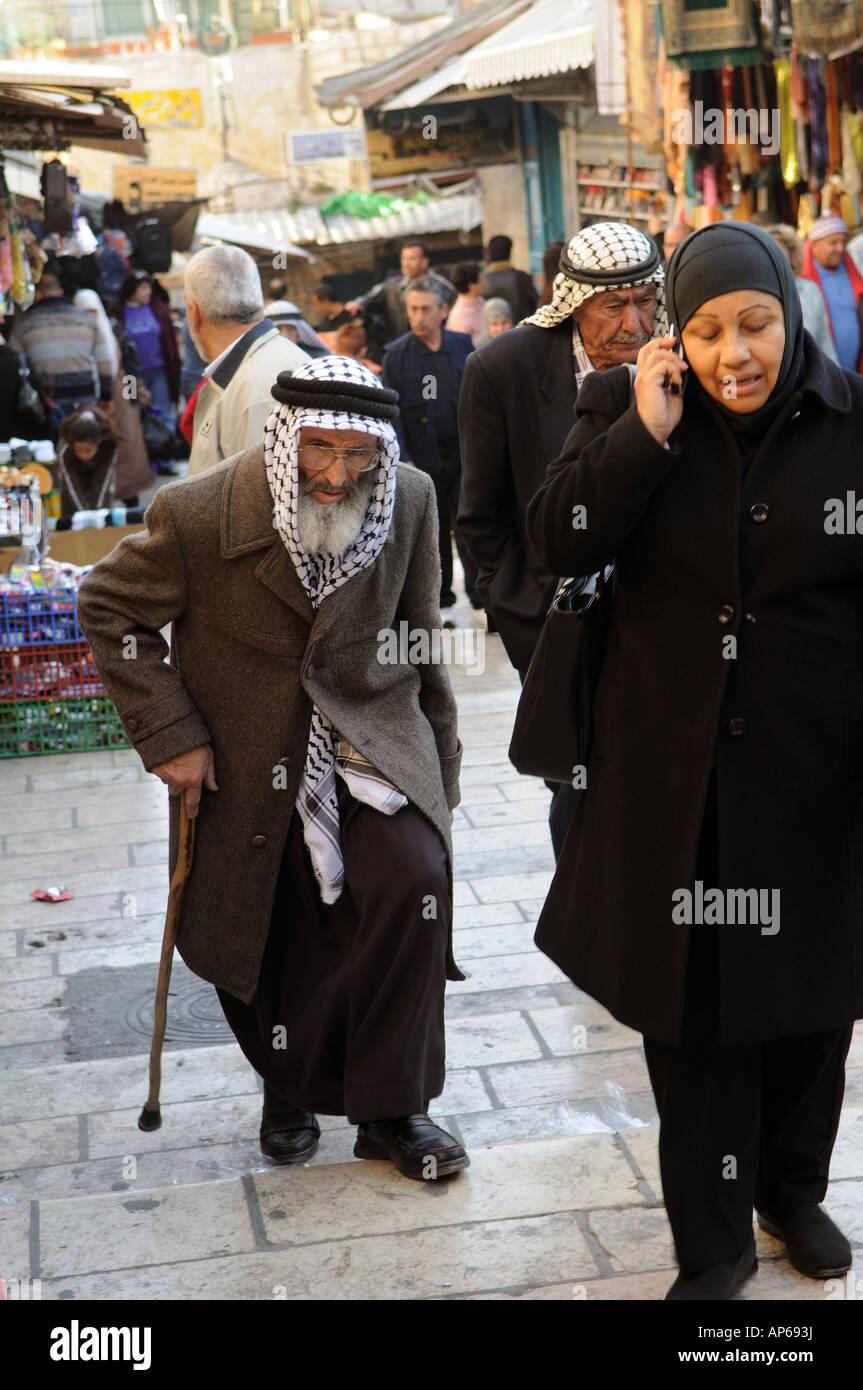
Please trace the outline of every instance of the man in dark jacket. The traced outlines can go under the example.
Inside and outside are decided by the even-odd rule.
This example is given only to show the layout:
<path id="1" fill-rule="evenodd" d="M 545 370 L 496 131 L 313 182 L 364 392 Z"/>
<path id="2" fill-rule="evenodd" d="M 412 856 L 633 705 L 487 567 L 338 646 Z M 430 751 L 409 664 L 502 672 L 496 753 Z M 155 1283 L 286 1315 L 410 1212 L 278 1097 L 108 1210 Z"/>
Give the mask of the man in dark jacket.
<path id="1" fill-rule="evenodd" d="M 511 306 L 515 324 L 534 312 L 537 306 L 538 294 L 531 278 L 527 273 L 512 266 L 510 262 L 513 241 L 508 237 L 500 235 L 491 238 L 488 244 L 486 268 L 481 277 L 481 293 L 487 299 L 498 297 L 507 301 Z"/>
<path id="2" fill-rule="evenodd" d="M 626 224 L 600 222 L 578 233 L 563 251 L 552 302 L 523 323 L 474 353 L 467 364 L 459 408 L 459 426 L 463 475 L 458 525 L 478 568 L 477 587 L 513 665 L 524 678 L 558 581 L 540 562 L 525 536 L 524 517 L 528 502 L 544 481 L 548 465 L 558 456 L 573 423 L 576 394 L 586 373 L 633 361 L 643 343 L 665 329 L 660 255 L 651 239 Z M 556 784 L 550 816 L 553 845 L 559 854 L 576 796 L 568 784 Z"/>
<path id="3" fill-rule="evenodd" d="M 456 543 L 465 573 L 466 592 L 476 615 L 482 609 L 476 588 L 476 567 L 462 542 L 456 524 L 461 475 L 457 419 L 458 401 L 465 364 L 474 347 L 469 334 L 454 333 L 442 327 L 448 310 L 436 281 L 426 277 L 412 284 L 406 297 L 411 330 L 389 345 L 383 365 L 382 382 L 399 393 L 400 413 L 396 426 L 402 461 L 409 461 L 432 477 L 437 497 L 441 567 L 441 607 L 444 611 L 455 604 L 453 582 L 452 533 L 455 528 Z"/>
<path id="4" fill-rule="evenodd" d="M 427 248 L 420 241 L 408 241 L 402 247 L 400 253 L 400 275 L 391 275 L 358 299 L 349 302 L 344 306 L 352 315 L 361 314 L 366 331 L 370 357 L 376 362 L 381 361 L 385 346 L 407 332 L 411 326 L 407 312 L 406 295 L 409 288 L 421 279 L 429 279 L 437 283 L 439 296 L 449 309 L 456 297 L 454 287 L 443 277 L 430 269 L 430 258 Z"/>

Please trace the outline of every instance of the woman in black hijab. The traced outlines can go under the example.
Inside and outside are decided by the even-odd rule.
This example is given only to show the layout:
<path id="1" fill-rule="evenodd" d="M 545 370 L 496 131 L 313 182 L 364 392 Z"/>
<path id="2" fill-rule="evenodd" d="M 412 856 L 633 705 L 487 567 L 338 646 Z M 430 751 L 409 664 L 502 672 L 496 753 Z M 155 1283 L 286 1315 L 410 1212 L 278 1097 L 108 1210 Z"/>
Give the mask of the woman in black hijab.
<path id="1" fill-rule="evenodd" d="M 639 351 L 633 398 L 627 369 L 591 373 L 579 393 L 576 424 L 527 512 L 527 534 L 545 568 L 557 574 L 588 574 L 615 562 L 606 651 L 594 701 L 594 733 L 586 784 L 537 927 L 537 943 L 583 988 L 641 1034 L 659 1114 L 663 1191 L 680 1267 L 671 1299 L 727 1299 L 756 1269 L 752 1212 L 800 1272 L 817 1279 L 842 1274 L 852 1263 L 848 1242 L 822 1209 L 844 1090 L 844 1067 L 854 1020 L 863 1016 L 863 501 L 856 512 L 863 402 L 862 378 L 831 363 L 804 330 L 792 268 L 770 237 L 750 225 L 721 222 L 687 237 L 669 262 L 665 299 L 676 336 L 652 340 Z"/>

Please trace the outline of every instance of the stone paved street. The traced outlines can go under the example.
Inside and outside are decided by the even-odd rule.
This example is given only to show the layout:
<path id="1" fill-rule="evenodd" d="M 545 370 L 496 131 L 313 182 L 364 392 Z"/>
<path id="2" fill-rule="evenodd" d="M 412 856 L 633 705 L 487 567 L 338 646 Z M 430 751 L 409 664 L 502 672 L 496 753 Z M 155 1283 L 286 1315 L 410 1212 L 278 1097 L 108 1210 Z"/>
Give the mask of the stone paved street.
<path id="1" fill-rule="evenodd" d="M 262 1158 L 258 1146 L 259 1086 L 222 1019 L 215 993 L 176 961 L 164 1062 L 162 1129 L 145 1137 L 135 1123 L 147 1090 L 148 1035 L 167 890 L 167 792 L 130 751 L 20 759 L 0 764 L 5 830 L 0 847 L 0 1266 L 4 1279 L 40 1278 L 43 1299 L 649 1299 L 663 1298 L 675 1270 L 657 1168 L 655 1111 L 639 1038 L 572 986 L 533 944 L 534 924 L 552 871 L 545 787 L 516 774 L 505 755 L 519 686 L 496 637 L 490 637 L 484 675 L 455 670 L 464 753 L 461 805 L 456 813 L 456 957 L 469 978 L 448 987 L 448 1082 L 432 1112 L 470 1148 L 471 1169 L 439 1184 L 412 1183 L 386 1164 L 352 1159 L 353 1130 L 343 1120 L 324 1117 L 321 1150 L 305 1167 L 280 1169 Z M 863 1030 L 858 1029 L 849 1062 L 847 1092 L 827 1206 L 856 1246 L 856 1275 L 863 1278 Z M 795 1274 L 775 1241 L 759 1233 L 760 1273 L 746 1286 L 745 1299 L 824 1300 L 823 1285 Z M 68 883 L 74 900 L 50 906 L 29 899 L 33 887 Z"/>

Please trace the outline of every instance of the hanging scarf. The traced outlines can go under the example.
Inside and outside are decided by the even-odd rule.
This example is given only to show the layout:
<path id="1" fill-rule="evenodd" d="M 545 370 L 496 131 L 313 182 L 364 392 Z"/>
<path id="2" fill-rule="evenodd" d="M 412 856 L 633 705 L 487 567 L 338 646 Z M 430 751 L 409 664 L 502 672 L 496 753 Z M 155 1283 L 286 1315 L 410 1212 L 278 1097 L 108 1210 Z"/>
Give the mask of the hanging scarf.
<path id="1" fill-rule="evenodd" d="M 265 464 L 274 506 L 273 523 L 288 551 L 299 578 L 315 610 L 335 590 L 376 561 L 389 533 L 395 496 L 399 447 L 390 419 L 395 416 L 395 393 L 382 388 L 373 374 L 353 359 L 328 355 L 290 372 L 281 372 L 272 393 L 278 403 L 266 421 L 264 440 Z M 303 549 L 297 521 L 300 478 L 297 447 L 303 426 L 360 431 L 375 435 L 382 443 L 382 457 L 375 474 L 366 514 L 357 536 L 344 554 L 311 555 Z M 329 718 L 313 704 L 309 741 L 296 807 L 300 815 L 315 877 L 325 903 L 337 902 L 345 881 L 340 839 L 336 775 L 337 767 L 355 797 L 390 815 L 407 804 L 407 799 L 348 744 L 339 763 L 339 739 Z"/>
<path id="2" fill-rule="evenodd" d="M 630 288 L 650 282 L 657 283 L 657 308 L 653 336 L 661 336 L 667 332 L 663 286 L 664 274 L 656 245 L 645 234 L 625 223 L 605 222 L 595 224 L 578 232 L 561 252 L 559 272 L 554 279 L 552 301 L 521 322 L 544 328 L 555 327 L 571 317 L 573 311 L 592 296 L 609 290 Z"/>

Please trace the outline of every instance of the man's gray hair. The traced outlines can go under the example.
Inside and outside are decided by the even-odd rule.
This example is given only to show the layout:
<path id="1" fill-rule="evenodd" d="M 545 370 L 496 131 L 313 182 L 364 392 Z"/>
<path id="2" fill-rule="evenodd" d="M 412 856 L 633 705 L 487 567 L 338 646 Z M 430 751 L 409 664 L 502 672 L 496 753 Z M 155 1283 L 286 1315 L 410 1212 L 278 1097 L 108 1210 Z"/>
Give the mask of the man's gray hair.
<path id="1" fill-rule="evenodd" d="M 441 281 L 430 276 L 424 275 L 411 282 L 406 291 L 405 299 L 409 294 L 417 292 L 430 294 L 434 296 L 439 306 L 443 306 L 446 302 L 446 294 L 445 287 Z"/>
<path id="2" fill-rule="evenodd" d="M 227 245 L 214 245 L 197 252 L 187 264 L 184 279 L 185 297 L 197 304 L 204 318 L 213 325 L 246 324 L 258 320 L 264 315 L 264 305 L 259 272 L 252 258 L 242 249 Z"/>

